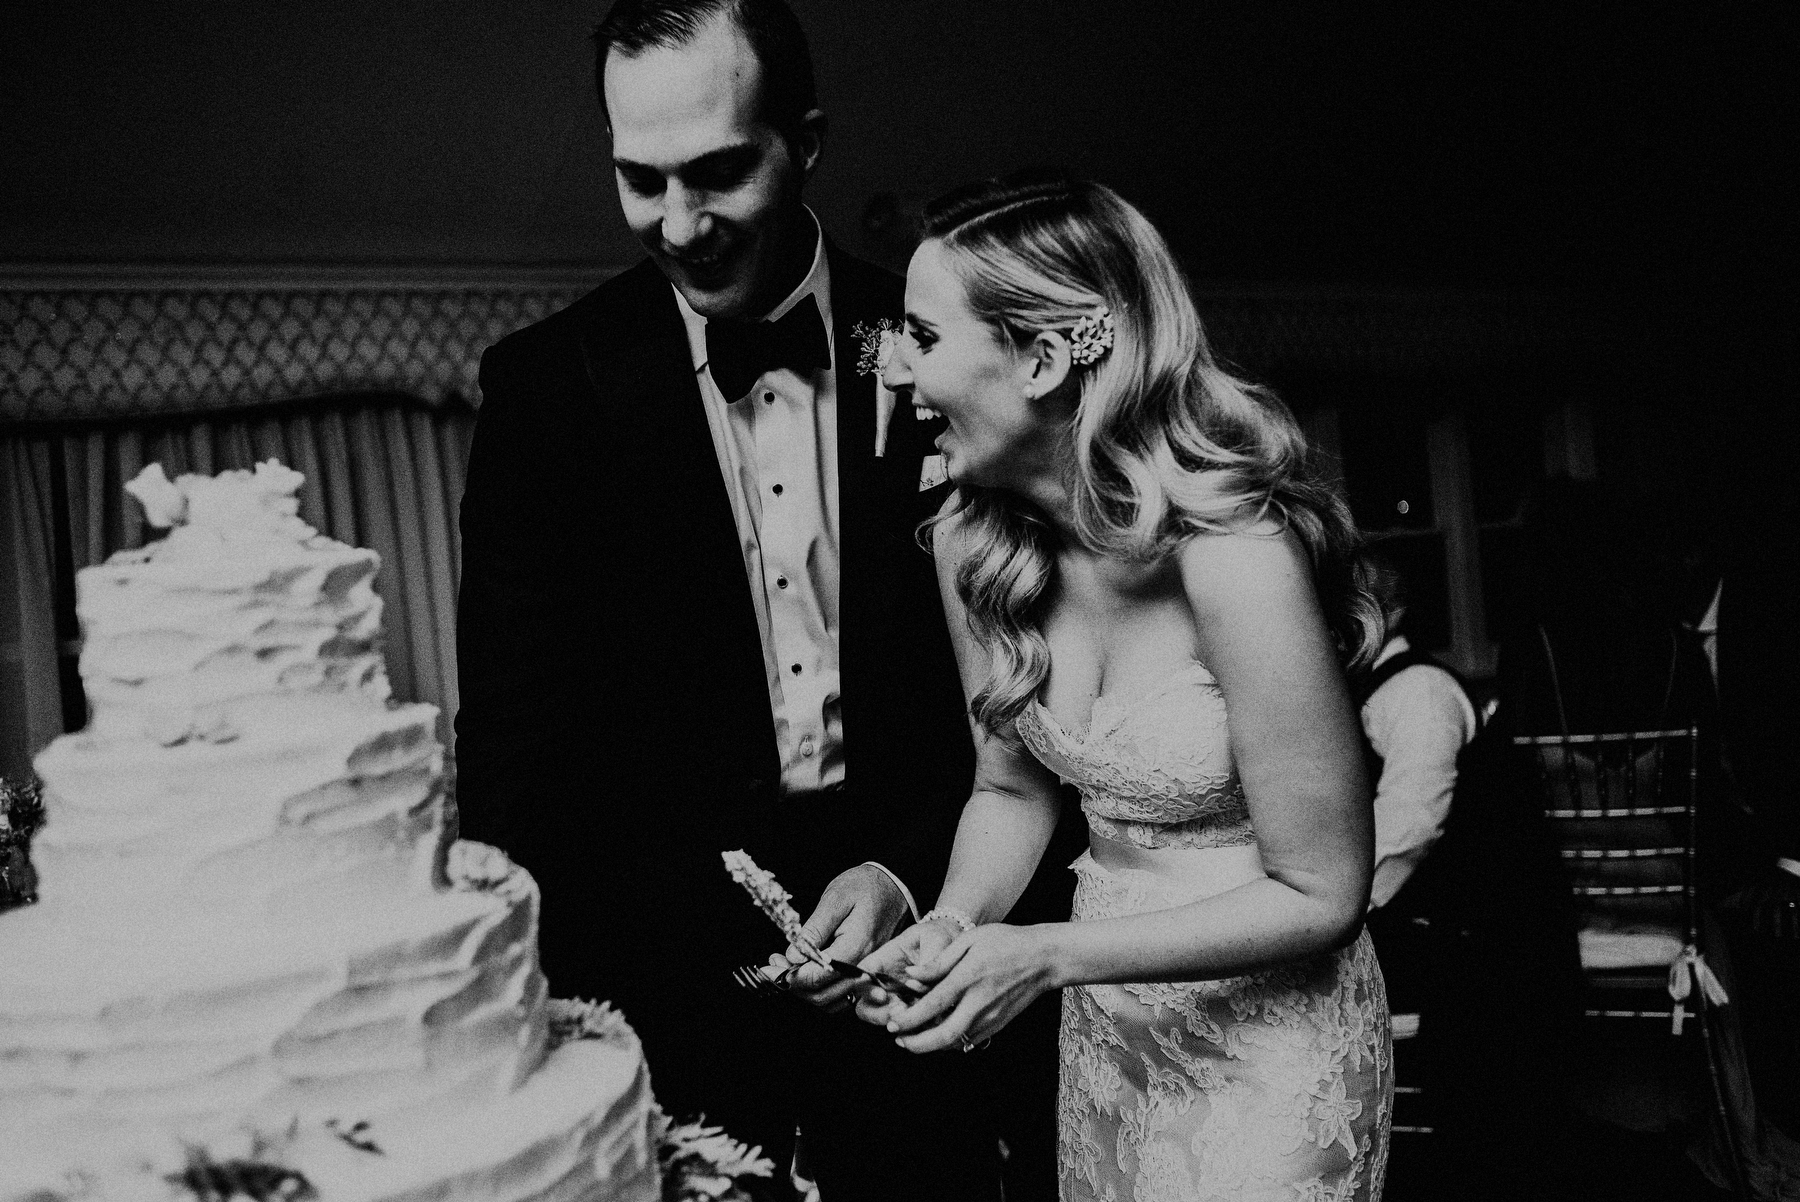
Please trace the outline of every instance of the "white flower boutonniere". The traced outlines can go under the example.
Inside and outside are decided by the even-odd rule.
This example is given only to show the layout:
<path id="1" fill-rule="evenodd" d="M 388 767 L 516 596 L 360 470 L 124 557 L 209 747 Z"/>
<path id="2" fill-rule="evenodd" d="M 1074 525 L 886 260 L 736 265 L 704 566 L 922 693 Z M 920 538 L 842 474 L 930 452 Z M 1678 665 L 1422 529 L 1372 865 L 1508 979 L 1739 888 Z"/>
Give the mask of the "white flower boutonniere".
<path id="1" fill-rule="evenodd" d="M 897 405 L 897 395 L 882 383 L 882 376 L 902 334 L 901 322 L 891 318 L 880 318 L 874 324 L 858 323 L 851 332 L 861 342 L 857 368 L 859 375 L 875 375 L 877 412 L 874 454 L 879 458 L 885 455 L 888 429 Z"/>

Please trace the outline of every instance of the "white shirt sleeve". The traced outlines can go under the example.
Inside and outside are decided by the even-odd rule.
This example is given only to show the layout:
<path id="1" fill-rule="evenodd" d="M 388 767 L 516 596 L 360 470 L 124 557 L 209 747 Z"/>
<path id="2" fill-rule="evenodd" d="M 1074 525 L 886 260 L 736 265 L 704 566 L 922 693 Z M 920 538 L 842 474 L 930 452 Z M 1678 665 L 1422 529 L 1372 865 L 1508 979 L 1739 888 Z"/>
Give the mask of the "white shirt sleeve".
<path id="1" fill-rule="evenodd" d="M 876 868 L 884 874 L 896 887 L 902 895 L 915 924 L 920 921 L 920 913 L 913 894 L 904 882 L 891 870 L 884 865 L 876 861 L 866 861 L 863 866 L 871 866 Z"/>
<path id="2" fill-rule="evenodd" d="M 1472 706 L 1455 679 L 1437 667 L 1418 665 L 1401 671 L 1376 690 L 1362 709 L 1364 732 L 1384 764 L 1374 800 L 1376 859 L 1370 904 L 1373 909 L 1391 901 L 1442 833 L 1456 783 L 1458 754 L 1475 733 L 1476 722 Z"/>

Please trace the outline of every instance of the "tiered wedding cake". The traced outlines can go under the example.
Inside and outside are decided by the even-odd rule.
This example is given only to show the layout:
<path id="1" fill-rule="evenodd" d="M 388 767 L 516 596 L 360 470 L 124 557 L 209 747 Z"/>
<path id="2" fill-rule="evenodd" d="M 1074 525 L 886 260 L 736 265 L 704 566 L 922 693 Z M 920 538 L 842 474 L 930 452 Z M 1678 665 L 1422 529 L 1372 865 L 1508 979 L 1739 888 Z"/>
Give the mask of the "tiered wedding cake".
<path id="1" fill-rule="evenodd" d="M 379 646 L 381 602 L 371 585 L 379 557 L 318 535 L 296 515 L 299 475 L 272 461 L 249 471 L 168 481 L 152 467 L 129 486 L 169 537 L 79 573 L 83 675 L 93 719 L 85 731 L 58 739 L 35 762 L 46 785 L 48 821 L 33 850 L 42 902 L 0 916 L 0 1200 L 218 1198 L 235 1191 L 336 1202 L 375 1200 L 654 1199 L 658 1189 L 649 1078 L 635 1036 L 610 1012 L 547 1000 L 536 954 L 537 894 L 533 880 L 492 847 L 454 840 L 446 825 L 442 759 L 433 706 L 392 704 Z"/>

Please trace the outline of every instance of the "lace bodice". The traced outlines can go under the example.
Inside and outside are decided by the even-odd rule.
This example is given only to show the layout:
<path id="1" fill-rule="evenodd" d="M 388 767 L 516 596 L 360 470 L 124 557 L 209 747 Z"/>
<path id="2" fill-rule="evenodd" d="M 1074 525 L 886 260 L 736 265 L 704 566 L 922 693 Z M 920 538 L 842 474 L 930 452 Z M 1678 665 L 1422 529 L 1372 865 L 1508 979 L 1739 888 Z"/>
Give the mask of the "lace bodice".
<path id="1" fill-rule="evenodd" d="M 1393 1091 L 1388 1005 L 1367 933 L 1353 945 L 1241 977 L 1146 984 L 1084 984 L 1063 990 L 1058 1109 L 1058 1169 L 1060 1202 L 1379 1202 L 1383 1187 Z M 1210 848 L 1254 844 L 1254 831 L 1230 747 L 1224 696 L 1205 666 L 1185 659 L 1141 696 L 1095 699 L 1086 731 L 1072 735 L 1035 699 L 1015 720 L 1020 739 L 1045 765 L 1079 788 L 1090 827 L 1097 835 L 1147 848 Z M 1210 871 L 1181 872 L 1208 858 L 1160 857 L 1171 871 L 1103 867 L 1090 852 L 1079 857 L 1072 920 L 1081 923 L 1179 907 L 1213 892 Z"/>
<path id="2" fill-rule="evenodd" d="M 1244 794 L 1231 754 L 1223 693 L 1211 673 L 1197 661 L 1185 660 L 1149 692 L 1122 702 L 1102 695 L 1093 704 L 1088 729 L 1080 738 L 1067 733 L 1039 701 L 1033 700 L 1016 720 L 1017 731 L 1029 749 L 1063 780 L 1078 787 L 1091 830 L 1102 836 L 1143 847 L 1223 847 L 1255 842 Z"/>

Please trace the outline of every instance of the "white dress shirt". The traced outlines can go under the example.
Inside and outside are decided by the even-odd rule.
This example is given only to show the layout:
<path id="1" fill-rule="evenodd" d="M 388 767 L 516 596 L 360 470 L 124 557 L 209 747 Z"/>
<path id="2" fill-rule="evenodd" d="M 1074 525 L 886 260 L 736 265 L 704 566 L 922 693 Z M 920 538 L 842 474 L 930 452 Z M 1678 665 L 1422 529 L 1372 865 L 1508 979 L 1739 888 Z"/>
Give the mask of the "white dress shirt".
<path id="1" fill-rule="evenodd" d="M 694 312 L 677 292 L 713 443 L 730 498 L 758 623 L 785 794 L 815 791 L 841 782 L 844 776 L 839 665 L 839 504 L 835 373 L 830 366 L 804 376 L 784 367 L 760 375 L 747 398 L 724 398 L 707 367 L 706 318 Z M 765 319 L 776 320 L 801 303 L 817 302 L 829 342 L 833 342 L 829 271 L 821 235 L 808 276 Z"/>
<path id="2" fill-rule="evenodd" d="M 1477 718 L 1470 700 L 1450 673 L 1434 666 L 1418 665 L 1400 671 L 1374 691 L 1361 711 L 1364 732 L 1383 765 L 1374 800 L 1376 858 L 1370 903 L 1372 909 L 1391 901 L 1442 833 L 1449 812 L 1457 776 L 1457 755 L 1477 732 Z M 1374 667 L 1409 649 L 1409 642 L 1397 635 L 1385 644 Z"/>
<path id="3" fill-rule="evenodd" d="M 839 660 L 840 505 L 837 431 L 836 352 L 828 261 L 821 228 L 810 271 L 792 293 L 764 317 L 776 321 L 804 301 L 818 304 L 832 363 L 805 376 L 783 367 L 760 375 L 747 397 L 725 398 L 707 366 L 706 321 L 675 290 L 715 452 L 730 499 L 758 624 L 779 758 L 782 794 L 811 793 L 845 781 Z M 869 861 L 895 884 L 916 921 L 919 911 L 910 889 L 886 866 Z"/>
<path id="4" fill-rule="evenodd" d="M 1718 683 L 1718 621 L 1723 582 L 1722 577 L 1712 593 L 1707 609 L 1695 628 L 1696 633 L 1700 639 L 1703 653 L 1706 659 L 1713 684 L 1716 690 Z"/>

